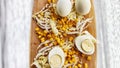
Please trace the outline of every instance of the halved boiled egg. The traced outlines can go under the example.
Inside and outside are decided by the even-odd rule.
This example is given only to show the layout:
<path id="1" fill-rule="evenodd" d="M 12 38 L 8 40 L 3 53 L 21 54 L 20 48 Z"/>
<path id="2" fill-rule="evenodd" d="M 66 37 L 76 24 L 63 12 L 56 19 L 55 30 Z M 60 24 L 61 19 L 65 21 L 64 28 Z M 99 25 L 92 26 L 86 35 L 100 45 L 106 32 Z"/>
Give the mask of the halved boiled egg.
<path id="1" fill-rule="evenodd" d="M 48 61 L 51 67 L 52 68 L 62 68 L 62 67 L 64 64 L 65 59 L 65 55 L 63 51 L 60 47 L 56 46 L 58 47 L 54 47 L 49 53 L 48 57 Z"/>
<path id="2" fill-rule="evenodd" d="M 78 50 L 84 54 L 89 55 L 93 54 L 95 50 L 94 42 L 93 44 L 91 37 L 90 39 L 90 36 L 87 35 L 83 35 L 81 36 L 76 37 L 75 42 L 75 44 Z"/>
<path id="3" fill-rule="evenodd" d="M 85 15 L 89 13 L 91 8 L 91 4 L 90 0 L 75 0 L 75 6 L 77 13 L 82 14 L 80 15 Z"/>
<path id="4" fill-rule="evenodd" d="M 58 14 L 63 17 L 67 16 L 71 11 L 72 7 L 72 4 L 70 0 L 58 0 L 56 7 L 57 11 Z"/>

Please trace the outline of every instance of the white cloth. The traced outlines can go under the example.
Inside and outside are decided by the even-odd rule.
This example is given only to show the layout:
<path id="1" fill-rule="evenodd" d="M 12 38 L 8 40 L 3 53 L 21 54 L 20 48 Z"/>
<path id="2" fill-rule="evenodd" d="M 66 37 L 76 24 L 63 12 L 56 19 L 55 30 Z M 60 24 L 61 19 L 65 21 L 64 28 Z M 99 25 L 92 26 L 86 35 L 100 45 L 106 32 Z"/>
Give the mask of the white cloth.
<path id="1" fill-rule="evenodd" d="M 31 18 L 32 10 L 33 0 L 0 0 L 1 4 L 1 8 L 0 9 L 1 13 L 0 20 L 1 20 L 0 25 L 0 49 L 0 60 L 3 60 L 3 64 L 0 63 L 0 68 L 24 68 L 29 68 L 29 48 L 30 34 Z M 95 8 L 97 24 L 97 29 L 99 34 L 97 34 L 100 42 L 99 41 L 100 45 L 104 45 L 102 46 L 100 46 L 99 57 L 100 58 L 99 61 L 102 65 L 97 68 L 119 68 L 120 66 L 120 45 L 120 24 L 120 0 L 95 0 Z M 4 66 L 2 67 L 1 66 L 1 65 Z M 2 55 L 1 53 L 2 51 Z M 2 56 L 2 59 L 1 58 Z"/>

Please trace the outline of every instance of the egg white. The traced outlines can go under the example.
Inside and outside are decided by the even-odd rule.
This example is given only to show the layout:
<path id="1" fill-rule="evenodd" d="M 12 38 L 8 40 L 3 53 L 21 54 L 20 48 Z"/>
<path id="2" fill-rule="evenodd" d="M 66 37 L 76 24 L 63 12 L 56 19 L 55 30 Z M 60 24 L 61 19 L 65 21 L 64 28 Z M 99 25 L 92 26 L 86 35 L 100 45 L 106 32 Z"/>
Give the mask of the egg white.
<path id="1" fill-rule="evenodd" d="M 84 54 L 89 55 L 93 54 L 95 50 L 95 47 L 93 46 L 92 51 L 91 52 L 86 52 L 84 51 L 81 46 L 82 46 L 82 41 L 86 40 L 87 39 L 91 40 L 91 38 L 88 35 L 79 36 L 75 38 L 75 44 L 78 50 Z M 92 42 L 92 41 L 91 41 Z M 93 45 L 94 45 L 94 44 Z"/>
<path id="2" fill-rule="evenodd" d="M 48 62 L 50 62 L 50 60 L 51 56 L 55 55 L 59 55 L 60 56 L 62 61 L 60 66 L 58 67 L 60 68 L 64 65 L 65 57 L 65 55 L 62 49 L 58 46 L 54 47 L 49 53 L 48 58 Z M 51 66 L 50 64 L 51 68 L 53 68 L 52 65 Z"/>

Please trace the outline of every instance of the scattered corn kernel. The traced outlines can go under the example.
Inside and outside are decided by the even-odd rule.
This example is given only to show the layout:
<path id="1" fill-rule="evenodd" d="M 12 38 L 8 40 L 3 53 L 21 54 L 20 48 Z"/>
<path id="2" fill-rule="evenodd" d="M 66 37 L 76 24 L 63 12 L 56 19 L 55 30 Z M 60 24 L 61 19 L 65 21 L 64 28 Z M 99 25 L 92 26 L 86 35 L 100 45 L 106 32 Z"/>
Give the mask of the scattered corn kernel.
<path id="1" fill-rule="evenodd" d="M 42 36 L 40 35 L 38 36 L 39 40 Z"/>
<path id="2" fill-rule="evenodd" d="M 73 37 L 69 37 L 69 41 L 73 41 L 74 38 Z"/>
<path id="3" fill-rule="evenodd" d="M 80 64 L 78 64 L 78 67 L 81 68 L 83 66 Z"/>
<path id="4" fill-rule="evenodd" d="M 75 52 L 76 51 L 73 51 L 73 55 Z"/>
<path id="5" fill-rule="evenodd" d="M 57 42 L 60 43 L 61 42 L 59 38 L 56 38 Z"/>
<path id="6" fill-rule="evenodd" d="M 45 29 L 44 31 L 45 35 L 47 32 Z"/>
<path id="7" fill-rule="evenodd" d="M 65 31 L 66 30 L 63 26 L 62 30 Z"/>
<path id="8" fill-rule="evenodd" d="M 65 33 L 62 35 L 67 36 L 67 34 Z"/>
<path id="9" fill-rule="evenodd" d="M 68 55 L 66 55 L 70 58 L 72 56 Z"/>
<path id="10" fill-rule="evenodd" d="M 93 58 L 90 56 L 88 56 L 87 59 L 89 61 Z"/>
<path id="11" fill-rule="evenodd" d="M 72 62 L 75 62 L 76 61 L 75 58 L 72 58 Z"/>
<path id="12" fill-rule="evenodd" d="M 50 41 L 53 41 L 53 38 L 50 38 Z"/>
<path id="13" fill-rule="evenodd" d="M 69 55 L 72 55 L 72 51 L 71 52 L 70 50 Z"/>
<path id="14" fill-rule="evenodd" d="M 41 39 L 41 42 L 44 42 L 45 40 L 45 38 L 43 36 Z"/>
<path id="15" fill-rule="evenodd" d="M 72 55 L 72 58 L 74 58 L 74 55 Z"/>
<path id="16" fill-rule="evenodd" d="M 77 17 L 76 20 L 77 23 L 79 21 Z"/>
<path id="17" fill-rule="evenodd" d="M 66 59 L 69 61 L 72 59 L 69 57 Z"/>
<path id="18" fill-rule="evenodd" d="M 43 16 L 45 14 L 42 12 L 39 14 Z"/>
<path id="19" fill-rule="evenodd" d="M 86 63 L 84 63 L 84 68 L 88 68 L 88 64 Z"/>
<path id="20" fill-rule="evenodd" d="M 48 44 L 43 44 L 46 46 L 48 46 Z"/>
<path id="21" fill-rule="evenodd" d="M 67 67 L 70 68 L 72 68 L 72 66 Z"/>
<path id="22" fill-rule="evenodd" d="M 36 33 L 41 34 L 41 32 L 39 31 Z"/>
<path id="23" fill-rule="evenodd" d="M 76 65 L 74 68 L 78 68 Z"/>
<path id="24" fill-rule="evenodd" d="M 72 27 L 72 24 L 70 24 L 69 27 Z"/>
<path id="25" fill-rule="evenodd" d="M 48 3 L 51 3 L 51 0 L 48 0 Z"/>
<path id="26" fill-rule="evenodd" d="M 58 44 L 61 46 L 64 44 L 61 42 Z"/>
<path id="27" fill-rule="evenodd" d="M 72 60 L 69 60 L 69 63 L 72 64 L 73 63 Z"/>
<path id="28" fill-rule="evenodd" d="M 37 31 L 40 29 L 38 27 L 34 29 Z"/>
<path id="29" fill-rule="evenodd" d="M 49 38 L 52 36 L 49 34 L 46 36 Z"/>
<path id="30" fill-rule="evenodd" d="M 64 52 L 67 52 L 69 50 L 64 49 Z"/>
<path id="31" fill-rule="evenodd" d="M 64 43 L 64 40 L 61 40 L 62 43 Z"/>
<path id="32" fill-rule="evenodd" d="M 55 45 L 57 45 L 57 42 L 52 43 Z"/>
<path id="33" fill-rule="evenodd" d="M 64 65 L 65 63 L 65 65 L 68 64 L 68 61 L 65 61 Z"/>

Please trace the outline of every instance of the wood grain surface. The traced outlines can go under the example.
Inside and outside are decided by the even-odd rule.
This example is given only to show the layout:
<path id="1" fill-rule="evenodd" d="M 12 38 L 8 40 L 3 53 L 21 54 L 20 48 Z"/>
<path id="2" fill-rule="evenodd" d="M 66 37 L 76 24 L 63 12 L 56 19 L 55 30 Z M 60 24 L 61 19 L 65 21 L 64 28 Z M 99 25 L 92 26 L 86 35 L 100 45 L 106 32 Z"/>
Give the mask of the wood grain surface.
<path id="1" fill-rule="evenodd" d="M 32 64 L 33 60 L 37 53 L 37 47 L 40 43 L 37 37 L 37 34 L 35 32 L 35 28 L 38 27 L 36 23 L 37 22 L 32 19 L 31 28 L 31 35 L 30 48 L 30 65 Z M 86 18 L 89 17 L 93 17 L 93 21 L 92 22 L 87 29 L 95 38 L 96 36 L 96 26 L 95 15 L 94 11 L 93 0 L 91 0 L 91 3 L 92 5 L 90 13 L 85 16 Z M 43 8 L 47 2 L 47 0 L 34 0 L 33 13 L 31 14 L 33 14 L 41 10 L 42 6 Z M 92 60 L 91 61 L 87 61 L 85 57 L 83 60 L 83 64 L 84 62 L 88 63 L 88 68 L 96 68 L 96 52 L 97 54 L 96 50 L 97 52 L 96 48 L 97 48 L 95 44 L 95 52 L 92 56 Z M 30 67 L 32 66 L 29 67 L 32 68 L 36 68 L 34 66 Z M 80 58 L 82 58 L 81 55 Z"/>

